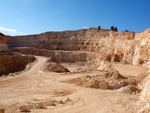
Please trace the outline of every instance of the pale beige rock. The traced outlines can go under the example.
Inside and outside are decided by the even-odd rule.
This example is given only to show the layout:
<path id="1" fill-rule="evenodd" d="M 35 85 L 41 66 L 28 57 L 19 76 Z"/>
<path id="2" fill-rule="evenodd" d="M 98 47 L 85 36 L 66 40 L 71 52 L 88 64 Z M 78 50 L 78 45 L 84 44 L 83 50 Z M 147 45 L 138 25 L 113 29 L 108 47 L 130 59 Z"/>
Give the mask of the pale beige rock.
<path id="1" fill-rule="evenodd" d="M 143 86 L 142 84 L 141 89 L 143 89 L 143 90 L 141 94 L 140 99 L 137 104 L 139 105 L 140 108 L 141 106 L 140 110 L 141 108 L 141 112 L 139 113 L 146 113 L 144 112 L 148 113 L 146 112 L 147 108 L 150 112 L 150 80 L 149 82 L 150 78 L 150 74 L 148 77 L 147 76 L 143 82 Z"/>
<path id="2" fill-rule="evenodd" d="M 38 103 L 36 108 L 41 109 L 45 109 L 45 107 L 44 103 Z"/>
<path id="3" fill-rule="evenodd" d="M 39 51 L 34 50 L 36 49 L 31 49 L 21 48 L 20 52 L 21 51 L 24 53 L 39 55 L 49 56 L 56 60 L 58 62 L 75 62 L 78 64 L 83 65 L 87 63 L 90 65 L 97 63 L 98 59 L 98 57 L 105 54 L 107 55 L 111 55 L 111 61 L 116 60 L 114 61 L 120 62 L 127 59 L 128 61 L 126 62 L 132 62 L 132 58 L 130 58 L 130 53 L 132 56 L 132 53 L 130 52 L 134 45 L 132 39 L 133 41 L 135 33 L 113 32 L 115 31 L 100 30 L 92 28 L 90 29 L 85 29 L 74 31 L 55 32 L 51 32 L 43 33 L 38 35 L 20 36 L 13 36 L 15 37 L 6 36 L 6 41 L 8 45 L 10 48 L 15 47 L 33 47 L 37 49 L 43 49 Z M 50 52 L 49 50 L 54 50 Z M 113 58 L 115 56 L 118 58 Z"/>
<path id="4" fill-rule="evenodd" d="M 21 106 L 19 106 L 20 111 L 23 112 L 30 112 L 29 108 L 27 107 L 29 106 L 23 105 Z"/>
<path id="5" fill-rule="evenodd" d="M 79 65 L 96 65 L 98 61 L 100 65 L 101 64 L 99 60 L 100 56 L 102 59 L 100 60 L 104 61 L 106 60 L 109 62 L 122 62 L 137 65 L 149 65 L 149 58 L 150 54 L 149 49 L 149 45 L 150 29 L 148 29 L 141 33 L 123 32 L 118 32 L 105 30 L 101 30 L 93 28 L 88 28 L 90 29 L 84 29 L 75 31 L 53 32 L 48 32 L 36 35 L 20 36 L 6 36 L 6 41 L 8 45 L 9 48 L 16 47 L 20 47 L 16 49 L 13 49 L 13 51 L 18 51 L 22 53 L 29 54 L 39 55 L 52 57 L 53 60 L 57 62 L 69 62 L 76 63 Z M 33 47 L 31 48 L 19 48 L 21 47 Z"/>

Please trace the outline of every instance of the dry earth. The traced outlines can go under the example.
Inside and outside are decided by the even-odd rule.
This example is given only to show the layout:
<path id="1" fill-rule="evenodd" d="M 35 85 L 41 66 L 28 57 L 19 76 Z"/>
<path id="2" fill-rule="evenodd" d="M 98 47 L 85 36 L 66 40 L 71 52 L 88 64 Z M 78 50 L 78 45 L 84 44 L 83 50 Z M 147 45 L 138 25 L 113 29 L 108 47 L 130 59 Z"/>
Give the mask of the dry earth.
<path id="1" fill-rule="evenodd" d="M 75 78 L 80 77 L 86 74 L 93 75 L 102 73 L 99 71 L 91 71 L 79 72 L 79 70 L 85 70 L 91 67 L 81 67 L 76 65 L 66 64 L 62 65 L 66 67 L 71 71 L 78 71 L 78 73 L 59 73 L 45 72 L 41 70 L 48 58 L 42 57 L 36 57 L 37 59 L 31 66 L 29 70 L 23 72 L 19 75 L 12 77 L 4 77 L 0 78 L 0 107 L 5 108 L 6 113 L 20 113 L 20 109 L 17 107 L 23 105 L 30 109 L 30 113 L 137 113 L 138 107 L 136 104 L 139 98 L 139 94 L 131 94 L 123 93 L 118 90 L 110 90 L 94 89 L 66 83 L 60 81 L 69 80 Z M 146 68 L 139 66 L 125 65 L 121 65 L 115 64 L 114 67 L 116 69 L 122 74 L 127 75 L 132 75 L 139 76 L 148 72 Z"/>

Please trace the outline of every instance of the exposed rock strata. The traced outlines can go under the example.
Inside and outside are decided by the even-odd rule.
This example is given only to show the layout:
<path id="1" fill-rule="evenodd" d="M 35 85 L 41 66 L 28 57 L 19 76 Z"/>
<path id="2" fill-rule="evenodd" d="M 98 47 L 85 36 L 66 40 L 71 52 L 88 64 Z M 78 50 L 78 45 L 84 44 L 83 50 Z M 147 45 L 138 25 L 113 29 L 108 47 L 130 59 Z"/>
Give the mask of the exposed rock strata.
<path id="1" fill-rule="evenodd" d="M 21 51 L 27 53 L 31 51 L 34 53 L 42 49 L 43 53 L 41 52 L 37 54 L 45 54 L 45 50 L 46 52 L 47 50 L 46 54 L 50 54 L 48 55 L 55 58 L 56 61 L 67 62 L 72 62 L 79 61 L 88 62 L 88 64 L 100 65 L 102 61 L 113 62 L 120 62 L 133 64 L 138 65 L 147 65 L 149 61 L 150 52 L 149 51 L 149 47 L 150 29 L 148 29 L 141 33 L 123 32 L 118 32 L 105 30 L 101 30 L 92 28 L 90 29 L 85 29 L 74 31 L 55 32 L 51 32 L 43 33 L 38 35 L 18 36 L 12 36 L 14 37 L 8 36 L 6 37 L 6 41 L 8 45 L 9 48 L 14 48 L 18 47 L 16 51 Z M 20 47 L 28 47 L 32 47 L 31 50 L 24 48 L 26 50 L 23 50 L 23 48 L 20 49 Z M 33 47 L 35 48 L 37 49 L 33 49 Z M 54 51 L 49 51 L 52 50 Z"/>
<path id="2" fill-rule="evenodd" d="M 0 78 L 2 75 L 6 75 L 10 74 L 11 75 L 10 73 L 18 72 L 24 70 L 26 65 L 29 63 L 33 62 L 35 59 L 35 57 L 31 56 L 1 56 L 0 54 Z"/>
<path id="3" fill-rule="evenodd" d="M 0 35 L 0 51 L 4 51 L 7 50 L 7 47 L 5 39 L 5 34 L 4 36 L 1 32 Z"/>
<path id="4" fill-rule="evenodd" d="M 136 40 L 139 42 L 135 45 L 135 51 L 133 57 L 133 64 L 136 65 L 141 64 L 139 65 L 144 65 L 148 66 L 150 62 L 149 58 L 150 60 L 150 29 L 148 29 L 143 32 L 141 33 L 136 33 L 135 38 L 136 36 Z"/>
<path id="5" fill-rule="evenodd" d="M 60 62 L 67 62 L 80 64 L 93 65 L 96 67 L 95 69 L 108 71 L 111 67 L 110 62 L 115 62 L 128 63 L 136 65 L 141 65 L 150 66 L 150 29 L 145 30 L 145 31 L 140 33 L 122 32 L 109 31 L 105 30 L 93 29 L 82 29 L 84 30 L 73 31 L 55 32 L 51 32 L 43 33 L 38 35 L 18 36 L 6 36 L 6 41 L 10 50 L 26 54 L 40 55 L 45 56 L 51 57 L 53 61 Z M 114 72 L 116 76 L 114 77 L 122 77 L 117 79 L 114 78 L 113 73 L 107 73 L 103 75 L 91 77 L 92 76 L 85 76 L 79 79 L 83 82 L 89 83 L 90 87 L 106 89 L 117 89 L 121 88 L 120 91 L 125 92 L 132 91 L 130 92 L 138 91 L 135 86 L 137 85 L 141 86 L 137 83 L 140 81 L 135 81 L 135 79 L 128 79 L 120 76 L 117 72 Z M 150 87 L 149 76 L 145 79 L 144 84 L 141 88 L 142 89 L 141 96 L 142 103 L 144 107 L 141 111 L 145 111 L 145 109 L 149 110 L 150 104 L 150 99 L 149 101 L 150 93 Z M 3 44 L 5 45 L 4 37 L 1 34 L 0 45 L 1 49 Z M 102 76 L 105 81 L 100 81 Z M 111 83 L 110 82 L 112 78 L 115 80 Z"/>
<path id="6" fill-rule="evenodd" d="M 88 52 L 72 51 L 64 51 L 58 50 L 60 51 L 48 50 L 43 49 L 31 48 L 13 48 L 15 49 L 10 49 L 15 52 L 19 52 L 25 54 L 29 54 L 43 56 L 51 57 L 54 62 L 62 62 L 75 63 L 79 65 L 91 65 L 96 64 L 96 63 L 98 59 L 97 59 L 99 55 L 100 54 L 96 54 L 95 52 L 92 53 Z"/>

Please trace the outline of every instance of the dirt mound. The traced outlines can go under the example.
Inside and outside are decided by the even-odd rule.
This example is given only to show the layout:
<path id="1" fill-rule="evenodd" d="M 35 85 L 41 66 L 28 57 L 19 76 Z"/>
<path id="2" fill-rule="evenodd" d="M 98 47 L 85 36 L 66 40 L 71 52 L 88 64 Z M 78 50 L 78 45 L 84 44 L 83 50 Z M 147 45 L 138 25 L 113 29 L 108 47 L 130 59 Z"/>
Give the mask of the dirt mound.
<path id="1" fill-rule="evenodd" d="M 109 71 L 99 75 L 89 76 L 90 75 L 85 75 L 81 77 L 77 78 L 74 79 L 69 81 L 69 83 L 73 83 L 83 86 L 93 88 L 103 89 L 107 89 L 114 90 L 119 89 L 123 87 L 128 86 L 128 85 L 133 86 L 138 84 L 138 82 L 136 78 L 137 77 L 130 77 L 128 78 L 121 75 L 117 70 L 112 69 L 110 70 Z M 139 90 L 135 88 L 137 87 L 129 87 L 128 89 L 134 92 L 140 92 L 136 90 Z"/>
<path id="2" fill-rule="evenodd" d="M 0 54 L 0 76 L 9 74 L 10 73 L 14 73 L 15 72 L 24 70 L 26 65 L 29 63 L 33 62 L 35 59 L 35 57 L 31 56 L 1 56 Z"/>
<path id="3" fill-rule="evenodd" d="M 123 87 L 119 89 L 118 90 L 118 91 L 123 93 L 132 94 L 141 92 L 141 90 L 135 85 L 128 85 L 127 87 Z"/>
<path id="4" fill-rule="evenodd" d="M 53 62 L 52 62 L 51 58 L 46 62 L 48 63 L 44 66 L 43 71 L 47 71 L 56 72 L 62 73 L 63 72 L 70 72 L 68 69 L 61 65 L 57 63 Z"/>
<path id="5" fill-rule="evenodd" d="M 122 79 L 126 77 L 123 77 L 118 71 L 114 69 L 110 69 L 108 72 L 104 73 L 103 77 L 104 76 L 108 78 L 115 79 L 121 79 L 122 77 Z"/>

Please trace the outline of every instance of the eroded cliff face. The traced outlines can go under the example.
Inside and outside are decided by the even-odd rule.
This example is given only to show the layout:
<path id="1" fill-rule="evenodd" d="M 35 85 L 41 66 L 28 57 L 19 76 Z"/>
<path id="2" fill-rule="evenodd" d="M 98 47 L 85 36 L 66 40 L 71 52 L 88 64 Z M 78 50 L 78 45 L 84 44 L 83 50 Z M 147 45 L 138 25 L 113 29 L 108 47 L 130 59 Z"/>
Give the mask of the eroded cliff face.
<path id="1" fill-rule="evenodd" d="M 91 29 L 85 29 L 74 31 L 55 32 L 51 32 L 43 33 L 38 35 L 18 36 L 6 36 L 6 41 L 8 45 L 8 47 L 12 49 L 14 51 L 16 51 L 27 54 L 32 54 L 39 55 L 48 56 L 52 57 L 53 60 L 59 62 L 69 62 L 81 64 L 85 64 L 86 63 L 92 65 L 92 64 L 97 66 L 103 62 L 117 62 L 128 63 L 138 65 L 146 65 L 148 64 L 149 56 L 149 48 L 150 28 L 145 31 L 141 33 L 123 32 L 118 32 L 105 30 L 101 30 L 93 28 L 89 28 Z"/>
<path id="2" fill-rule="evenodd" d="M 0 51 L 4 51 L 7 50 L 7 47 L 5 39 L 5 34 L 4 36 L 1 32 L 0 35 Z"/>
<path id="3" fill-rule="evenodd" d="M 135 34 L 135 38 L 138 42 L 135 46 L 135 52 L 133 58 L 133 64 L 136 65 L 140 64 L 148 66 L 150 62 L 150 29 L 146 29 L 145 31 L 141 33 L 137 33 Z"/>

